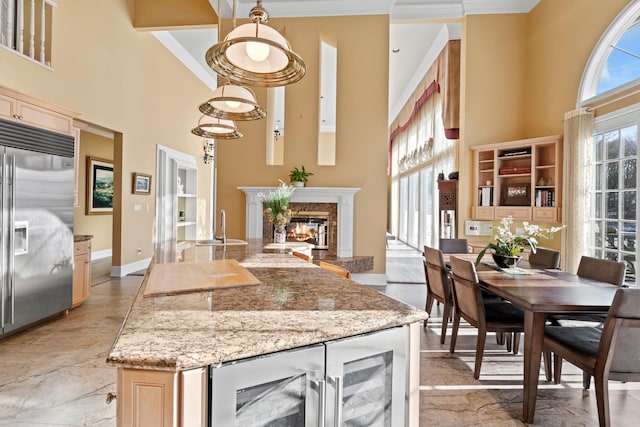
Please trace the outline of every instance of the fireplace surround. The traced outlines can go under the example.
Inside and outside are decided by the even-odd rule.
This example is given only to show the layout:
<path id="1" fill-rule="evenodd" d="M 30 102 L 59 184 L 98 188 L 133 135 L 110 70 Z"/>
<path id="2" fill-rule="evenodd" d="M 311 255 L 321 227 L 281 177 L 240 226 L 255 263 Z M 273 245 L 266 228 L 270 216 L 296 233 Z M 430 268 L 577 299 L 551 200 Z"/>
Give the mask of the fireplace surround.
<path id="1" fill-rule="evenodd" d="M 327 239 L 335 241 L 335 256 L 340 257 L 353 257 L 354 203 L 354 197 L 360 188 L 334 187 L 297 187 L 293 193 L 291 199 L 291 210 L 302 210 L 301 204 L 305 204 L 304 209 L 308 211 L 329 211 L 330 213 L 327 223 Z M 277 187 L 237 187 L 246 194 L 246 238 L 265 238 L 271 234 L 265 235 L 265 225 L 262 202 L 259 195 L 275 191 Z M 331 211 L 328 205 L 334 205 L 335 219 L 332 225 Z M 329 245 L 328 251 L 332 250 Z"/>

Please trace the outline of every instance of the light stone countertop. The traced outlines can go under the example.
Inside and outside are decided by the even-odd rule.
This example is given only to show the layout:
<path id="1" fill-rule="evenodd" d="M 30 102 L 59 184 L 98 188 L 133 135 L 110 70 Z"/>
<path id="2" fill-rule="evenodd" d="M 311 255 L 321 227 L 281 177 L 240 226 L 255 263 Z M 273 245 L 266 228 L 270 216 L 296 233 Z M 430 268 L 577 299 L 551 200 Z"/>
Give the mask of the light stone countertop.
<path id="1" fill-rule="evenodd" d="M 288 254 L 276 253 L 263 253 L 263 243 L 257 239 L 247 246 L 221 247 L 193 247 L 177 253 L 178 261 L 200 261 L 235 258 L 261 281 L 261 285 L 237 287 L 170 296 L 143 297 L 149 274 L 146 275 L 107 358 L 108 363 L 116 366 L 168 370 L 185 370 L 304 346 L 420 321 L 429 317 L 425 312 L 395 300 L 367 287 L 343 278 Z"/>

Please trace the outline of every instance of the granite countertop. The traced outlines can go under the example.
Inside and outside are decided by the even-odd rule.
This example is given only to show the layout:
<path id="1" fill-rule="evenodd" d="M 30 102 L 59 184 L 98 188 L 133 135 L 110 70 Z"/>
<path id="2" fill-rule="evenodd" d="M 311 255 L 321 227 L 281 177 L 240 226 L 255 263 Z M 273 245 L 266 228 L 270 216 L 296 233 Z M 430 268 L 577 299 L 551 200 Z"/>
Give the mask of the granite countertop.
<path id="1" fill-rule="evenodd" d="M 197 262 L 221 259 L 235 259 L 261 281 L 260 285 L 210 290 L 171 296 L 143 297 L 149 274 L 145 277 L 106 361 L 113 365 L 148 369 L 185 370 L 313 344 L 420 321 L 429 317 L 425 312 L 381 294 L 367 287 L 343 278 L 293 256 L 271 250 L 265 254 L 261 240 L 256 240 L 245 246 L 230 246 L 226 248 L 211 246 L 190 247 L 175 254 L 177 262 Z"/>
<path id="2" fill-rule="evenodd" d="M 78 242 L 82 241 L 91 240 L 93 237 L 93 235 L 74 235 L 74 242 Z"/>

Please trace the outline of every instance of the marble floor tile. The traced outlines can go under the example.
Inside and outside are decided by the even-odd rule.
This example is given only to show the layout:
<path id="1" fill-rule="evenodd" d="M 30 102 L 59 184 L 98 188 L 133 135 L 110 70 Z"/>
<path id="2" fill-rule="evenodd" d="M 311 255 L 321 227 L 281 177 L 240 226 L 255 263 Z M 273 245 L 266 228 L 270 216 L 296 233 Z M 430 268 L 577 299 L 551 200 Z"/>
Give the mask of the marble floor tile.
<path id="1" fill-rule="evenodd" d="M 89 426 L 115 427 L 115 404 L 106 405 L 106 393 L 115 391 L 115 369 L 105 364 L 106 356 L 142 279 L 139 275 L 122 278 L 111 278 L 91 288 L 91 298 L 67 316 L 56 318 L 0 341 L 0 426 L 31 427 Z M 495 335 L 489 333 L 479 381 L 473 378 L 476 337 L 476 329 L 462 324 L 455 353 L 449 353 L 450 327 L 444 345 L 440 344 L 441 307 L 434 306 L 432 314 L 421 334 L 420 427 L 439 426 L 522 426 L 522 353 L 514 355 L 496 343 Z M 597 426 L 598 422 L 594 390 L 582 391 L 582 375 L 578 369 L 565 362 L 562 385 L 548 384 L 541 373 L 534 426 L 554 427 Z M 636 426 L 640 417 L 640 383 L 626 383 L 610 382 L 610 393 L 612 426 Z M 424 304 L 425 284 L 399 284 L 389 283 L 376 289 L 411 305 L 420 307 Z"/>

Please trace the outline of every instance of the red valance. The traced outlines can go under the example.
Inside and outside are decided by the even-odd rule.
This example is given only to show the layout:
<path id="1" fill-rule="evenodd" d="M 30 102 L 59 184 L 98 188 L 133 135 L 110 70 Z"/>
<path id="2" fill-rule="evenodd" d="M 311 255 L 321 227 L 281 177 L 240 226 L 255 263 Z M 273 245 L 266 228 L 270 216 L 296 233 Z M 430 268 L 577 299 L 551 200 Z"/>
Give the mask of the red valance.
<path id="1" fill-rule="evenodd" d="M 415 103 L 413 109 L 409 118 L 406 123 L 402 125 L 397 127 L 391 132 L 390 139 L 390 143 L 400 133 L 404 131 L 409 128 L 415 118 L 416 114 L 426 101 L 435 93 L 440 93 L 440 86 L 434 79 L 429 85 Z"/>

